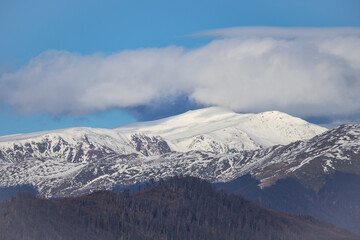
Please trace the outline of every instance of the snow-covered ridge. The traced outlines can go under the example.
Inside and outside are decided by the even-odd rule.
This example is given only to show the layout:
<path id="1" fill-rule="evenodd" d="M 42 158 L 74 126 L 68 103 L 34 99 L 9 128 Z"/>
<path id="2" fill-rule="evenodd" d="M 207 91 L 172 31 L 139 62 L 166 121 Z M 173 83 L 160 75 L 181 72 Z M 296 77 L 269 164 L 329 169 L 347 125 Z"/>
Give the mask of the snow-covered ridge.
<path id="1" fill-rule="evenodd" d="M 32 157 L 39 158 L 55 158 L 75 162 L 89 161 L 109 155 L 128 154 L 138 154 L 146 156 L 162 154 L 171 151 L 185 152 L 195 150 L 219 153 L 234 153 L 246 150 L 258 149 L 280 144 L 284 145 L 294 141 L 308 139 L 327 130 L 326 129 L 280 112 L 274 111 L 255 114 L 238 114 L 226 109 L 215 107 L 208 108 L 191 111 L 175 116 L 159 120 L 132 124 L 113 129 L 87 128 L 73 128 L 25 134 L 20 134 L 0 137 L 0 159 L 13 162 Z"/>
<path id="2" fill-rule="evenodd" d="M 226 152 L 225 148 L 238 152 L 244 150 L 248 150 L 264 148 L 279 144 L 283 145 L 294 141 L 308 139 L 326 131 L 327 129 L 307 122 L 303 120 L 278 111 L 272 111 L 255 114 L 239 114 L 223 108 L 215 107 L 212 107 L 203 109 L 191 111 L 176 116 L 154 121 L 142 123 L 136 123 L 115 129 L 121 133 L 138 132 L 162 136 L 169 144 L 173 150 L 183 152 L 191 150 L 204 150 L 216 152 Z"/>
<path id="3" fill-rule="evenodd" d="M 13 186 L 19 184 L 31 184 L 38 188 L 42 196 L 53 197 L 75 196 L 89 193 L 96 190 L 105 189 L 111 189 L 116 185 L 130 185 L 135 183 L 177 175 L 189 175 L 199 177 L 214 182 L 227 182 L 249 173 L 261 182 L 261 187 L 266 187 L 274 184 L 277 180 L 290 177 L 298 179 L 306 187 L 317 189 L 324 183 L 323 179 L 337 171 L 360 174 L 360 125 L 345 125 L 316 136 L 308 140 L 294 142 L 283 146 L 279 145 L 263 149 L 245 151 L 238 153 L 217 153 L 201 151 L 177 152 L 167 152 L 160 155 L 150 155 L 136 154 L 118 155 L 114 154 L 100 157 L 90 162 L 77 162 L 61 161 L 55 158 L 29 158 L 25 161 L 0 163 L 0 186 Z M 142 139 L 141 135 L 136 135 Z"/>
<path id="4" fill-rule="evenodd" d="M 54 131 L 51 131 L 3 137 L 0 140 L 0 160 L 11 162 L 18 162 L 30 158 L 53 158 L 70 162 L 90 162 L 96 159 L 112 155 L 132 154 L 134 153 L 146 156 L 162 154 L 171 151 L 165 140 L 158 136 L 154 136 L 137 133 L 131 134 L 118 134 L 116 131 L 108 129 L 82 128 L 71 128 Z"/>

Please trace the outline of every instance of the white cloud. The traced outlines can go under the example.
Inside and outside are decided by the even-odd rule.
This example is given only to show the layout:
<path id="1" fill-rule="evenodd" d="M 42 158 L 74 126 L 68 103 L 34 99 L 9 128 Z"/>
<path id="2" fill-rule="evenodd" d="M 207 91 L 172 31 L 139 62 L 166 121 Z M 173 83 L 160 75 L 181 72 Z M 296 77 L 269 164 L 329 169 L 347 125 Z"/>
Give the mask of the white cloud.
<path id="1" fill-rule="evenodd" d="M 189 50 L 179 47 L 154 48 L 124 51 L 108 55 L 97 54 L 89 56 L 84 56 L 63 51 L 48 51 L 33 59 L 25 66 L 15 72 L 3 74 L 0 80 L 0 100 L 25 113 L 44 112 L 57 115 L 66 114 L 79 115 L 115 107 L 124 108 L 164 101 L 174 96 L 186 94 L 197 103 L 207 105 L 218 105 L 245 112 L 255 112 L 276 109 L 300 116 L 352 115 L 360 112 L 360 28 L 284 28 L 248 27 L 217 30 L 201 33 L 197 35 L 222 37 L 200 48 Z"/>

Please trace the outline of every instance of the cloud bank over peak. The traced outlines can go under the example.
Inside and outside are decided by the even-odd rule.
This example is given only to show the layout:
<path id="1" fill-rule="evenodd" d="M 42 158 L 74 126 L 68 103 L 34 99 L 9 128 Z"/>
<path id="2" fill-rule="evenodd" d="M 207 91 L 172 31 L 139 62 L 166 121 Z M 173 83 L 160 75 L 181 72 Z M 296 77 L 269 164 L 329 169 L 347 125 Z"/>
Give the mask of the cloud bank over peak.
<path id="1" fill-rule="evenodd" d="M 46 51 L 15 72 L 3 74 L 0 79 L 0 102 L 8 104 L 19 111 L 25 113 L 45 112 L 55 115 L 81 115 L 111 108 L 129 108 L 166 102 L 179 96 L 187 96 L 191 101 L 201 105 L 217 105 L 243 112 L 256 112 L 268 110 L 279 110 L 302 117 L 333 116 L 345 116 L 360 115 L 360 28 L 299 28 L 245 27 L 209 31 L 197 34 L 201 36 L 220 37 L 201 47 L 191 50 L 175 46 L 122 51 L 108 55 L 98 54 L 84 56 L 64 51 Z"/>

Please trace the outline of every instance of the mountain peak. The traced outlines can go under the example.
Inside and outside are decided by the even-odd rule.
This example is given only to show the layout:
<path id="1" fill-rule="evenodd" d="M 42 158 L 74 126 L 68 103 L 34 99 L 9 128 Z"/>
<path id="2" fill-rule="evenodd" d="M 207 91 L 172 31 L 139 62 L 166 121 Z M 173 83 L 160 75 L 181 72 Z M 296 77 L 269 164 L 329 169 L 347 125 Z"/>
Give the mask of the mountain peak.
<path id="1" fill-rule="evenodd" d="M 115 129 L 121 133 L 132 132 L 142 132 L 150 134 L 163 136 L 170 144 L 173 150 L 177 151 L 202 150 L 218 152 L 224 152 L 229 151 L 234 152 L 267 147 L 280 144 L 287 144 L 293 141 L 307 139 L 328 130 L 287 114 L 277 111 L 271 111 L 255 114 L 240 114 L 224 108 L 218 107 L 207 108 L 189 111 L 179 115 L 159 120 L 140 123 L 136 123 Z"/>
<path id="2" fill-rule="evenodd" d="M 112 154 L 149 153 L 141 147 L 134 143 L 133 135 L 146 136 L 141 139 L 135 138 L 153 152 L 176 151 L 180 152 L 195 151 L 206 151 L 218 153 L 231 153 L 262 148 L 280 144 L 284 145 L 294 141 L 307 139 L 325 131 L 326 129 L 309 123 L 305 121 L 277 111 L 272 111 L 256 114 L 239 114 L 227 109 L 219 107 L 210 107 L 202 109 L 194 110 L 175 116 L 150 122 L 142 122 L 124 126 L 114 129 L 86 128 L 72 128 L 0 137 L 0 154 L 2 151 L 2 159 L 20 158 L 19 156 L 53 157 L 76 161 L 80 159 L 87 161 L 94 157 Z M 166 146 L 159 151 L 155 150 L 160 146 Z M 159 135 L 163 139 L 152 138 Z"/>

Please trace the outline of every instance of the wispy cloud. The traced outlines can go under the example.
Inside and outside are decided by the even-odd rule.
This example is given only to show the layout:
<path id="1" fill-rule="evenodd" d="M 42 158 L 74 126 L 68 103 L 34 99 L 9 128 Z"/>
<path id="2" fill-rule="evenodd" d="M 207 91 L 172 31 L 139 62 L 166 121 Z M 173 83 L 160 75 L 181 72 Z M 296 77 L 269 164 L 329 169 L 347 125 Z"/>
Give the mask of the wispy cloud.
<path id="1" fill-rule="evenodd" d="M 190 50 L 174 46 L 123 51 L 109 55 L 99 54 L 84 56 L 64 51 L 48 51 L 33 59 L 25 66 L 15 72 L 3 74 L 0 80 L 0 100 L 24 113 L 45 112 L 56 115 L 68 114 L 79 115 L 115 107 L 124 108 L 163 102 L 175 97 L 187 95 L 194 102 L 204 105 L 217 105 L 227 107 L 237 111 L 254 112 L 275 109 L 302 116 L 341 116 L 358 115 L 360 109 L 360 28 L 295 28 L 245 27 L 209 31 L 197 34 L 202 36 L 221 37 L 202 47 Z"/>
<path id="2" fill-rule="evenodd" d="M 292 38 L 328 38 L 341 36 L 343 37 L 350 36 L 360 36 L 360 28 L 356 27 L 321 27 L 323 28 L 315 27 L 291 27 L 293 28 L 285 27 L 266 27 L 258 26 L 256 27 L 237 27 L 218 29 L 210 30 L 197 33 L 190 35 L 191 36 L 199 37 L 203 36 L 214 37 L 249 38 L 258 37 L 283 38 L 291 39 Z"/>

